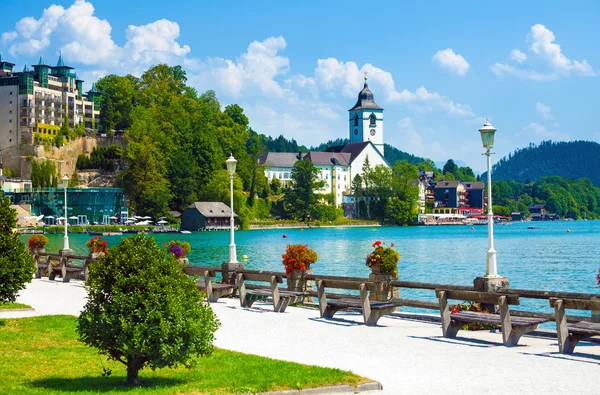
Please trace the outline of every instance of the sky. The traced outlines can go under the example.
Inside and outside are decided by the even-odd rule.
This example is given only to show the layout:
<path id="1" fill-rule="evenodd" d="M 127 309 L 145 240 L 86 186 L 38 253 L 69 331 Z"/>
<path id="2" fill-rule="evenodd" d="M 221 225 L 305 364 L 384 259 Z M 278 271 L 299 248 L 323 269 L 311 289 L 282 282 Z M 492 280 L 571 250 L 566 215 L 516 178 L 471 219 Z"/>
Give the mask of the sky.
<path id="1" fill-rule="evenodd" d="M 161 62 L 184 67 L 190 84 L 200 92 L 213 89 L 223 106 L 236 103 L 243 107 L 255 131 L 276 137 L 281 134 L 309 147 L 332 139 L 348 137 L 348 109 L 354 105 L 366 70 L 369 84 L 378 105 L 384 108 L 384 141 L 406 152 L 440 161 L 452 158 L 482 172 L 486 166 L 478 130 L 487 117 L 497 130 L 494 162 L 516 149 L 541 141 L 600 140 L 600 124 L 597 118 L 600 87 L 600 30 L 597 21 L 600 16 L 600 2 L 592 1 L 415 2 L 379 1 L 271 1 L 169 2 L 148 0 L 143 2 L 103 0 L 89 1 L 26 1 L 27 7 L 0 0 L 0 52 L 19 69 L 37 62 L 41 54 L 48 64 L 55 65 L 59 52 L 85 82 L 86 89 L 99 78 L 112 73 L 141 75 L 145 69 Z"/>

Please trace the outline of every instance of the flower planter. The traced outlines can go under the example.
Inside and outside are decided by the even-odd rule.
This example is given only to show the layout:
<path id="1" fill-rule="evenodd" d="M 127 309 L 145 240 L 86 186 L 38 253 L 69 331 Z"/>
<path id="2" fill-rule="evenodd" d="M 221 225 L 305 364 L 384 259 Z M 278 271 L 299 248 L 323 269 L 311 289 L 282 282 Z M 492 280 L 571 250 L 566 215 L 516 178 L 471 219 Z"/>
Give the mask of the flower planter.
<path id="1" fill-rule="evenodd" d="M 371 274 L 377 275 L 381 274 L 381 267 L 379 262 L 375 263 L 374 263 L 370 266 L 371 272 Z"/>
<path id="2" fill-rule="evenodd" d="M 395 276 L 387 274 L 376 274 L 372 273 L 369 275 L 369 279 L 377 284 L 375 289 L 370 292 L 369 299 L 372 301 L 387 301 L 394 297 L 398 298 L 399 296 L 398 288 L 389 286 L 388 283 L 393 280 L 399 279 Z"/>
<path id="3" fill-rule="evenodd" d="M 291 291 L 302 292 L 308 289 L 312 289 L 314 281 L 310 280 L 305 280 L 304 277 L 305 274 L 313 274 L 313 270 L 310 268 L 305 271 L 298 269 L 293 269 L 291 273 L 287 278 L 287 288 Z"/>
<path id="4" fill-rule="evenodd" d="M 44 247 L 35 247 L 30 249 L 30 253 L 33 255 L 45 252 L 45 251 Z"/>

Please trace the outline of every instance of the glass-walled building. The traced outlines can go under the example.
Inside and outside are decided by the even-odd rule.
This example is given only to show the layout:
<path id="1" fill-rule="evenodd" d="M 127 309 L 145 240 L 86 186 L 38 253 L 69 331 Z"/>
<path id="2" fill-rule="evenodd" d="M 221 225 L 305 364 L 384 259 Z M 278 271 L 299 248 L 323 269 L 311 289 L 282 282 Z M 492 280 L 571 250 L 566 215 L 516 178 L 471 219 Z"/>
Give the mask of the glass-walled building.
<path id="1" fill-rule="evenodd" d="M 94 224 L 92 223 L 106 224 L 110 222 L 120 222 L 128 211 L 126 205 L 122 188 L 67 188 L 67 206 L 69 223 L 74 224 Z M 33 189 L 5 191 L 4 195 L 10 198 L 13 204 L 25 204 L 31 206 L 30 212 L 34 215 L 44 215 L 44 223 L 53 224 L 53 219 L 65 216 L 64 209 L 64 188 L 44 188 L 42 189 Z"/>

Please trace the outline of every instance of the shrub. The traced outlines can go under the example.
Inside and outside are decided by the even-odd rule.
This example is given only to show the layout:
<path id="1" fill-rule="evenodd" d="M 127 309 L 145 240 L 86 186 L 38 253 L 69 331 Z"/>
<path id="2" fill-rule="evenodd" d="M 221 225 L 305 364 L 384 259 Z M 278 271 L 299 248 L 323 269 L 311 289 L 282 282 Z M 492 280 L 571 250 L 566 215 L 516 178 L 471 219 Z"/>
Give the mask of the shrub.
<path id="1" fill-rule="evenodd" d="M 282 255 L 283 260 L 282 262 L 286 271 L 286 274 L 291 274 L 292 270 L 297 269 L 301 270 L 303 272 L 310 268 L 311 264 L 316 262 L 318 258 L 317 253 L 306 245 L 298 244 L 291 245 L 287 244 L 285 254 Z"/>
<path id="2" fill-rule="evenodd" d="M 10 207 L 11 202 L 9 198 L 4 198 L 2 190 L 0 193 L 0 303 L 9 302 L 14 302 L 19 291 L 25 288 L 25 284 L 29 283 L 32 279 L 33 274 L 36 269 L 35 263 L 26 246 L 19 239 L 19 234 L 13 231 L 17 224 L 16 211 Z"/>
<path id="3" fill-rule="evenodd" d="M 37 234 L 32 236 L 28 239 L 28 247 L 30 250 L 36 248 L 44 248 L 44 247 L 48 242 L 49 241 L 47 237 L 41 234 Z"/>
<path id="4" fill-rule="evenodd" d="M 139 371 L 147 366 L 152 369 L 177 366 L 182 363 L 189 367 L 195 366 L 195 357 L 212 354 L 214 334 L 220 324 L 210 307 L 197 290 L 195 282 L 184 273 L 175 257 L 157 246 L 153 238 L 143 235 L 137 235 L 123 240 L 90 267 L 89 279 L 86 285 L 89 300 L 79 318 L 78 329 L 80 341 L 98 349 L 100 353 L 127 366 L 127 383 L 137 384 Z"/>

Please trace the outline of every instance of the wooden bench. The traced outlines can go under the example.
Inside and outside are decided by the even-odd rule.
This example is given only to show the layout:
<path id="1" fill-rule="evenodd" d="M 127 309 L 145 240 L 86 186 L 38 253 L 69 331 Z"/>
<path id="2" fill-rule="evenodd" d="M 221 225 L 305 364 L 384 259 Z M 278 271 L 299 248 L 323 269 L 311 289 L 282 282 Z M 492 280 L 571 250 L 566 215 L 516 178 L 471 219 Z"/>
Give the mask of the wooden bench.
<path id="1" fill-rule="evenodd" d="M 398 308 L 399 304 L 392 302 L 377 302 L 369 300 L 369 288 L 373 289 L 376 285 L 368 282 L 345 280 L 317 280 L 317 286 L 320 314 L 322 318 L 332 318 L 337 312 L 342 310 L 357 309 L 362 311 L 364 323 L 369 326 L 375 326 L 380 318 L 386 314 L 390 314 Z M 352 290 L 358 290 L 360 293 L 360 299 L 351 298 L 327 299 L 325 288 Z"/>
<path id="2" fill-rule="evenodd" d="M 217 302 L 219 298 L 227 296 L 232 295 L 233 291 L 237 288 L 236 285 L 231 284 L 215 283 L 211 283 L 211 277 L 215 277 L 216 273 L 214 270 L 203 270 L 201 275 L 204 279 L 197 282 L 197 287 L 198 289 L 206 292 L 208 301 L 211 302 Z"/>
<path id="3" fill-rule="evenodd" d="M 255 301 L 260 300 L 266 300 L 271 299 L 273 304 L 274 311 L 283 313 L 289 304 L 300 303 L 308 294 L 305 292 L 287 291 L 279 288 L 277 284 L 283 282 L 283 277 L 269 274 L 251 273 L 237 273 L 237 284 L 241 307 L 250 308 Z M 259 288 L 247 289 L 245 281 L 269 282 L 269 288 Z"/>
<path id="4" fill-rule="evenodd" d="M 563 354 L 572 354 L 578 342 L 596 336 L 600 336 L 600 323 L 588 322 L 583 321 L 573 324 L 567 325 L 565 309 L 590 310 L 600 311 L 600 299 L 595 300 L 558 298 L 550 298 L 550 306 L 554 307 L 559 348 L 559 352 Z"/>
<path id="5" fill-rule="evenodd" d="M 455 338 L 459 330 L 466 324 L 477 322 L 480 323 L 500 325 L 502 330 L 503 344 L 508 347 L 516 346 L 522 335 L 536 329 L 538 325 L 549 320 L 541 318 L 519 317 L 510 317 L 509 305 L 520 305 L 519 295 L 457 290 L 450 290 L 436 289 L 436 295 L 439 301 L 442 329 L 443 336 L 447 338 Z M 448 299 L 477 302 L 475 303 L 493 304 L 499 306 L 499 314 L 462 311 L 457 313 L 451 314 L 448 307 Z"/>

